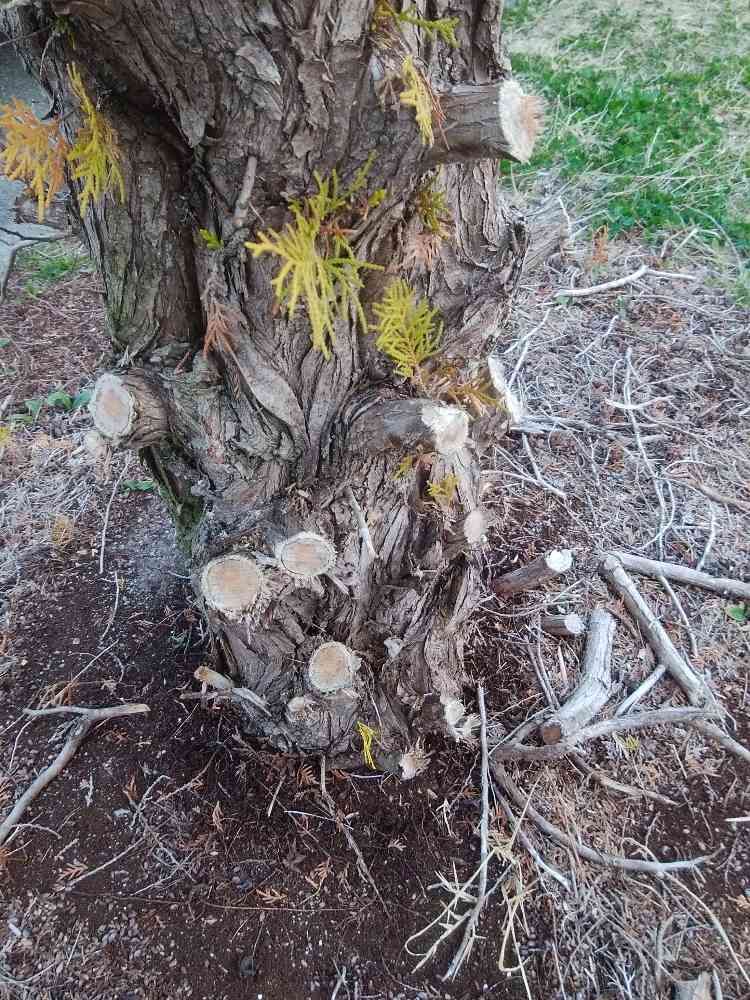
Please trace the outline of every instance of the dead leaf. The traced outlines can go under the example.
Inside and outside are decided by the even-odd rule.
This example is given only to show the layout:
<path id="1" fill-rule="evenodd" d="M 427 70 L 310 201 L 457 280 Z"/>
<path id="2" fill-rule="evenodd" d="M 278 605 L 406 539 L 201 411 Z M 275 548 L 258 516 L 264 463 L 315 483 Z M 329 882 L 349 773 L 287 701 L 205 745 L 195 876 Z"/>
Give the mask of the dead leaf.
<path id="1" fill-rule="evenodd" d="M 331 860 L 326 858 L 326 861 L 322 862 L 312 869 L 311 872 L 304 876 L 305 880 L 316 890 L 320 889 L 331 871 Z"/>
<path id="2" fill-rule="evenodd" d="M 286 901 L 288 894 L 271 887 L 267 889 L 257 888 L 255 891 L 256 895 L 265 903 L 269 905 L 274 905 Z"/>
<path id="3" fill-rule="evenodd" d="M 84 873 L 88 870 L 88 866 L 86 864 L 78 863 L 77 864 L 73 864 L 65 868 L 61 871 L 59 876 L 62 880 L 71 881 Z"/>
<path id="4" fill-rule="evenodd" d="M 219 802 L 218 799 L 212 813 L 212 821 L 217 831 L 223 834 L 224 832 L 224 815 Z"/>
<path id="5" fill-rule="evenodd" d="M 297 783 L 300 787 L 310 786 L 316 784 L 315 774 L 311 765 L 302 763 L 297 771 L 296 777 Z"/>
<path id="6" fill-rule="evenodd" d="M 136 776 L 134 772 L 128 783 L 124 788 L 124 793 L 129 802 L 134 805 L 137 800 L 137 789 Z"/>

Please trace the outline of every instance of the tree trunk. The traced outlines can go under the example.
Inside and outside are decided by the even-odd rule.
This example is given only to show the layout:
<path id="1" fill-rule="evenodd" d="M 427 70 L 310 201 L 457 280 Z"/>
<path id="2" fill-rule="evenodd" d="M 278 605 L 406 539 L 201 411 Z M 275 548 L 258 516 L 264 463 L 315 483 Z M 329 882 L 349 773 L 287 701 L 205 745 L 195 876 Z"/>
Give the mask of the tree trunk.
<path id="1" fill-rule="evenodd" d="M 502 422 L 487 411 L 503 404 L 483 377 L 523 260 L 526 232 L 501 201 L 496 156 L 527 159 L 537 128 L 536 99 L 525 97 L 511 77 L 500 39 L 501 0 L 436 0 L 403 10 L 426 19 L 455 18 L 456 48 L 424 24 L 398 18 L 395 8 L 368 0 L 52 0 L 55 15 L 68 17 L 71 30 L 49 44 L 42 75 L 66 113 L 66 131 L 81 124 L 65 67 L 75 61 L 86 87 L 119 139 L 126 194 L 124 204 L 109 194 L 85 213 L 85 230 L 104 279 L 109 332 L 122 357 L 119 370 L 99 380 L 92 406 L 95 424 L 115 447 L 138 448 L 169 501 L 193 563 L 195 591 L 210 624 L 217 661 L 202 677 L 241 714 L 245 730 L 280 748 L 345 756 L 370 744 L 378 766 L 411 775 L 428 733 L 469 736 L 474 722 L 461 705 L 463 626 L 480 592 L 478 553 L 485 540 L 478 498 L 478 450 Z M 310 317 L 303 303 L 291 318 L 274 297 L 279 258 L 267 253 L 254 258 L 243 245 L 292 221 L 288 203 L 316 194 L 316 182 L 338 174 L 343 188 L 368 166 L 363 196 L 386 192 L 338 219 L 358 259 L 383 268 L 362 270 L 361 305 L 369 325 L 388 285 L 403 278 L 443 316 L 443 348 L 422 370 L 430 379 L 400 377 L 352 306 L 336 317 L 329 358 L 311 344 Z M 433 145 L 425 144 L 411 107 L 400 100 L 408 56 L 432 88 Z M 427 185 L 444 194 L 442 238 L 428 229 L 416 206 Z M 469 378 L 490 387 L 472 412 L 455 388 Z M 46 24 L 34 6 L 14 12 L 23 35 Z M 27 43 L 37 60 L 46 37 L 43 33 Z M 455 497 L 434 489 L 455 481 Z M 212 250 L 198 230 L 215 234 Z"/>

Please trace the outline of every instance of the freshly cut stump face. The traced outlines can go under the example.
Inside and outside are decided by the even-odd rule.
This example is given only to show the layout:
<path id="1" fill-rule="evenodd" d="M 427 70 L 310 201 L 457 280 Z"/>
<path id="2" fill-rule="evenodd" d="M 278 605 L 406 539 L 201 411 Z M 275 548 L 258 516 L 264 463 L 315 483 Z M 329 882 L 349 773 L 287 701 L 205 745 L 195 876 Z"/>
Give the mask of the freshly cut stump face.
<path id="1" fill-rule="evenodd" d="M 201 590 L 208 605 L 215 610 L 223 613 L 230 617 L 238 617 L 252 609 L 261 594 L 263 580 L 261 572 L 253 560 L 241 554 L 231 554 L 216 558 L 207 564 L 203 571 L 201 579 Z"/>
<path id="2" fill-rule="evenodd" d="M 425 403 L 422 412 L 422 419 L 425 425 L 430 428 L 433 435 L 436 449 L 440 454 L 447 455 L 454 453 L 463 447 L 468 437 L 469 429 L 468 417 L 464 411 L 456 407 Z"/>
<path id="3" fill-rule="evenodd" d="M 135 401 L 133 395 L 117 375 L 105 374 L 97 381 L 90 407 L 96 428 L 106 439 L 115 440 L 127 437 L 133 430 L 135 415 Z"/>
<path id="4" fill-rule="evenodd" d="M 345 645 L 335 641 L 331 641 L 320 646 L 311 657 L 308 669 L 308 675 L 311 687 L 321 694 L 329 694 L 351 686 L 354 681 L 354 677 L 359 661 Z"/>
<path id="5" fill-rule="evenodd" d="M 488 523 L 487 518 L 481 509 L 475 509 L 468 514 L 463 523 L 463 533 L 466 540 L 472 546 L 478 545 L 483 540 L 488 528 Z"/>
<path id="6" fill-rule="evenodd" d="M 335 564 L 336 554 L 334 547 L 324 537 L 308 532 L 301 532 L 279 544 L 276 551 L 277 558 L 282 568 L 293 576 L 303 578 L 310 578 L 318 576 L 331 570 Z"/>
<path id="7" fill-rule="evenodd" d="M 537 136 L 541 128 L 542 102 L 535 96 L 525 94 L 516 80 L 504 81 L 498 100 L 498 109 L 501 129 L 507 141 L 510 158 L 521 163 L 527 163 L 531 156 Z"/>

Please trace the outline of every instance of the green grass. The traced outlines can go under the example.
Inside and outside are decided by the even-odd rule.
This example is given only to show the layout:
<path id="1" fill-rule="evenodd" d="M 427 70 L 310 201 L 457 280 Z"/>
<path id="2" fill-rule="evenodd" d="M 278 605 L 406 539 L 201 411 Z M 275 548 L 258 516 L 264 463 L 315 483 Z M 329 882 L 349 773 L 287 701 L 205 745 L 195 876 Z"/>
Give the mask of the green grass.
<path id="1" fill-rule="evenodd" d="M 546 129 L 529 166 L 514 169 L 514 179 L 528 189 L 541 171 L 553 172 L 564 181 L 573 180 L 593 225 L 607 224 L 611 234 L 636 230 L 648 238 L 695 224 L 745 254 L 750 253 L 750 26 L 740 15 L 739 3 L 721 2 L 707 13 L 700 33 L 685 29 L 667 13 L 655 16 L 650 6 L 622 14 L 609 8 L 605 0 L 573 8 L 575 18 L 559 17 L 562 4 L 558 4 L 559 38 L 554 36 L 554 23 L 545 24 L 557 11 L 547 0 L 523 0 L 512 9 L 510 41 L 514 72 L 530 90 L 544 95 L 548 104 Z M 548 51 L 534 39 L 546 31 L 551 40 Z M 578 30 L 565 36 L 566 22 L 573 20 Z"/>
<path id="2" fill-rule="evenodd" d="M 37 295 L 56 282 L 75 276 L 87 263 L 87 259 L 83 253 L 72 252 L 68 249 L 52 244 L 47 246 L 24 251 L 19 257 L 20 268 L 29 276 L 25 288 L 26 294 Z"/>

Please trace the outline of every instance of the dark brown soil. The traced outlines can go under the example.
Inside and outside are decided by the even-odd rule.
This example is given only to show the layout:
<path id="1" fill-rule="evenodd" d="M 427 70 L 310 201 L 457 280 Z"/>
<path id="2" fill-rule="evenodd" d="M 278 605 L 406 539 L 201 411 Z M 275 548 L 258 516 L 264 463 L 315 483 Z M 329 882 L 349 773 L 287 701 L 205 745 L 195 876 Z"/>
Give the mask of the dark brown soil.
<path id="1" fill-rule="evenodd" d="M 54 831 L 27 829 L 13 844 L 0 891 L 6 913 L 17 924 L 33 899 L 29 935 L 5 954 L 9 973 L 22 981 L 52 952 L 49 925 L 35 926 L 34 910 L 52 907 L 54 935 L 73 956 L 66 970 L 43 973 L 36 985 L 58 998 L 111 997 L 278 998 L 329 997 L 344 966 L 351 991 L 357 981 L 361 997 L 415 996 L 425 977 L 409 974 L 417 960 L 403 953 L 404 940 L 437 916 L 436 872 L 468 878 L 477 862 L 478 794 L 466 784 L 473 756 L 442 749 L 428 775 L 407 785 L 369 772 L 328 774 L 328 788 L 361 849 L 381 899 L 358 872 L 355 857 L 320 802 L 317 759 L 306 765 L 244 747 L 229 716 L 179 699 L 181 691 L 194 688 L 192 672 L 205 655 L 182 581 L 173 577 L 172 592 L 144 606 L 141 587 L 132 597 L 129 579 L 143 570 L 132 565 L 171 529 L 157 497 L 131 496 L 115 505 L 107 537 L 108 571 L 117 570 L 122 586 L 117 618 L 100 643 L 113 609 L 114 587 L 98 576 L 98 557 L 85 550 L 39 565 L 33 575 L 41 589 L 22 601 L 16 610 L 16 652 L 22 664 L 1 686 L 0 727 L 8 755 L 18 734 L 21 707 L 38 705 L 42 693 L 61 688 L 98 652 L 107 650 L 74 684 L 67 701 L 94 706 L 145 701 L 150 715 L 102 725 L 34 806 L 26 819 Z M 512 996 L 497 969 L 497 914 L 482 925 L 488 942 L 479 942 L 464 974 L 438 994 L 447 997 Z M 20 735 L 11 774 L 10 799 L 55 755 L 60 743 L 52 738 L 63 718 L 36 721 Z M 90 978 L 73 944 L 78 934 L 101 949 Z M 107 862 L 132 845 L 132 851 L 67 891 L 65 884 Z M 452 836 L 437 810 L 447 800 Z M 140 818 L 134 818 L 149 786 L 154 786 Z M 241 964 L 254 955 L 253 975 Z M 435 983 L 435 969 L 429 966 L 426 978 Z"/>
<path id="2" fill-rule="evenodd" d="M 452 947 L 421 976 L 409 974 L 417 961 L 403 951 L 405 939 L 437 917 L 436 872 L 468 878 L 477 861 L 478 792 L 468 782 L 476 770 L 472 754 L 442 748 L 425 776 L 406 785 L 369 772 L 328 774 L 327 787 L 348 822 L 382 898 L 357 871 L 356 859 L 320 801 L 318 762 L 279 757 L 245 745 L 228 715 L 179 698 L 205 654 L 184 581 L 172 574 L 170 591 L 145 600 L 149 579 L 164 581 L 166 564 L 157 555 L 172 535 L 159 497 L 131 495 L 115 503 L 107 537 L 107 582 L 99 578 L 97 550 L 86 549 L 39 564 L 32 575 L 40 589 L 19 604 L 16 613 L 18 668 L 1 686 L 0 717 L 6 760 L 18 736 L 11 776 L 11 798 L 53 757 L 61 742 L 52 738 L 62 720 L 36 721 L 20 734 L 19 711 L 67 684 L 98 651 L 104 654 L 75 682 L 66 700 L 76 704 L 102 705 L 145 700 L 151 714 L 101 726 L 26 817 L 47 830 L 28 828 L 12 845 L 0 893 L 7 918 L 23 931 L 5 955 L 7 971 L 19 981 L 40 972 L 35 995 L 63 1000 L 98 998 L 329 998 L 345 967 L 348 987 L 363 997 L 522 997 L 497 970 L 503 906 L 489 906 L 473 956 L 457 983 L 441 984 L 437 973 L 447 967 Z M 748 813 L 748 771 L 731 762 L 712 774 L 709 764 L 675 790 L 687 800 L 677 808 L 658 808 L 635 836 L 665 861 L 697 850 L 722 856 L 699 892 L 730 929 L 747 916 L 742 901 L 750 896 L 750 859 L 743 835 L 724 820 Z M 112 574 L 116 569 L 121 587 L 117 617 L 101 641 L 113 610 Z M 544 929 L 536 927 L 531 936 L 542 976 Z M 66 890 L 66 885 L 130 849 L 122 858 Z M 507 681 L 522 691 L 522 679 L 509 674 Z M 446 802 L 450 833 L 439 809 Z M 534 981 L 534 959 L 526 973 Z M 59 954 L 52 970 L 41 971 Z"/>

